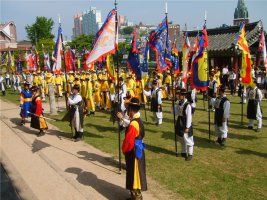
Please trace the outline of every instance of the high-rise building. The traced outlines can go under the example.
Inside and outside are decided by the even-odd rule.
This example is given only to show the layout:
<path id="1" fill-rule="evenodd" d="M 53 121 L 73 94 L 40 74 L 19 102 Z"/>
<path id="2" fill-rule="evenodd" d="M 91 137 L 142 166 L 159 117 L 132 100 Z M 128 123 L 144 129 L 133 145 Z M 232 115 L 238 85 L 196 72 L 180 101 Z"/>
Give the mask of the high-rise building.
<path id="1" fill-rule="evenodd" d="M 84 12 L 82 17 L 83 31 L 84 34 L 90 34 L 95 35 L 96 33 L 99 29 L 102 24 L 101 21 L 101 11 L 96 9 L 95 7 L 90 7 L 90 9 L 85 11 Z"/>
<path id="2" fill-rule="evenodd" d="M 83 12 L 83 14 L 76 14 L 74 17 L 73 37 L 74 38 L 75 38 L 82 34 L 90 34 L 95 35 L 96 33 L 101 27 L 103 23 L 101 21 L 101 11 L 96 9 L 96 7 L 90 7 L 90 9 Z"/>
<path id="3" fill-rule="evenodd" d="M 80 14 L 76 14 L 74 17 L 74 24 L 73 33 L 73 37 L 75 38 L 82 34 L 83 34 L 83 30 L 82 19 L 82 15 Z"/>
<path id="4" fill-rule="evenodd" d="M 239 26 L 237 25 L 241 25 L 244 21 L 246 24 L 249 23 L 249 19 L 248 10 L 245 4 L 244 0 L 238 0 L 238 3 L 236 8 L 235 8 L 233 24 Z"/>

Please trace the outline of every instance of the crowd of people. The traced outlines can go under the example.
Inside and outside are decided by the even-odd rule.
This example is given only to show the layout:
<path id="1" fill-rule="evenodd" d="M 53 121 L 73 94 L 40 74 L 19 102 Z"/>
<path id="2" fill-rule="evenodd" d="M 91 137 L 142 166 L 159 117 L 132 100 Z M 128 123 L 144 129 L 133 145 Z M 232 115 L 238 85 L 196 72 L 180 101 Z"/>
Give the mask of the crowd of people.
<path id="1" fill-rule="evenodd" d="M 163 122 L 163 99 L 174 101 L 174 106 L 172 110 L 176 116 L 175 121 L 175 134 L 178 136 L 181 147 L 180 154 L 187 162 L 193 159 L 194 144 L 193 129 L 193 117 L 197 104 L 197 91 L 191 85 L 191 78 L 184 79 L 182 72 L 172 78 L 170 71 L 165 71 L 164 74 L 153 71 L 148 75 L 143 77 L 141 81 L 136 81 L 133 73 L 120 69 L 119 73 L 119 78 L 111 78 L 105 69 L 101 70 L 79 71 L 70 71 L 66 74 L 60 73 L 42 72 L 44 71 L 17 73 L 9 75 L 9 73 L 1 74 L 0 79 L 0 87 L 3 95 L 6 95 L 5 88 L 10 88 L 20 94 L 20 107 L 21 125 L 25 125 L 25 119 L 31 116 L 31 127 L 39 130 L 38 136 L 44 136 L 44 131 L 48 128 L 43 113 L 42 103 L 49 93 L 49 86 L 53 86 L 55 90 L 55 94 L 57 98 L 61 98 L 66 95 L 69 115 L 69 121 L 71 126 L 75 131 L 73 138 L 76 142 L 83 138 L 83 125 L 85 116 L 91 115 L 94 116 L 96 111 L 105 110 L 110 112 L 112 120 L 118 120 L 122 131 L 125 130 L 125 138 L 122 146 L 122 150 L 125 155 L 127 169 L 126 178 L 126 188 L 130 190 L 132 197 L 137 199 L 142 196 L 141 191 L 146 190 L 145 162 L 143 138 L 145 137 L 145 129 L 141 119 L 140 109 L 148 104 L 154 117 L 154 122 L 156 126 L 160 126 Z M 234 71 L 225 67 L 220 71 L 217 67 L 209 73 L 209 83 L 207 91 L 203 93 L 203 98 L 207 97 L 209 107 L 208 112 L 214 112 L 214 128 L 218 137 L 216 141 L 223 147 L 226 143 L 228 129 L 228 125 L 230 114 L 230 102 L 226 95 L 226 89 L 229 89 L 231 95 L 235 95 L 237 87 L 236 82 L 237 76 Z M 248 99 L 247 110 L 247 117 L 249 120 L 248 128 L 253 129 L 253 122 L 257 119 L 257 131 L 260 132 L 262 127 L 262 113 L 260 105 L 263 95 L 267 93 L 267 76 L 259 77 L 260 72 L 255 70 L 253 77 L 256 86 L 246 87 L 240 85 L 239 90 L 239 94 L 241 97 L 241 103 L 245 103 Z M 24 87 L 21 89 L 22 82 Z"/>

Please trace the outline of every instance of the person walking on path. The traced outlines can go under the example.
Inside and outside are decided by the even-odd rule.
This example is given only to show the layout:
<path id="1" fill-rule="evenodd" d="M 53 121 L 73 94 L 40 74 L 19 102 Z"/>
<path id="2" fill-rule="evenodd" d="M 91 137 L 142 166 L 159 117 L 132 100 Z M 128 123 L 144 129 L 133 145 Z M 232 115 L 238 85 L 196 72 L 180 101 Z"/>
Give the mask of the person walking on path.
<path id="1" fill-rule="evenodd" d="M 71 127 L 73 127 L 75 131 L 75 136 L 74 134 L 73 138 L 75 141 L 76 142 L 80 140 L 83 136 L 83 123 L 84 119 L 83 112 L 82 101 L 83 101 L 81 96 L 79 93 L 80 89 L 79 85 L 74 85 L 72 88 L 72 93 L 71 97 L 68 98 L 68 104 L 70 107 L 70 119 Z"/>
<path id="2" fill-rule="evenodd" d="M 140 112 L 139 114 L 140 107 L 140 103 L 137 98 L 133 97 L 130 101 L 128 105 L 127 112 L 130 118 L 130 123 L 125 132 L 125 138 L 122 145 L 122 151 L 125 155 L 126 167 L 126 189 L 130 190 L 131 198 L 128 199 L 142 200 L 142 195 L 141 191 L 146 191 L 147 189 L 146 170 L 145 157 L 143 139 L 145 137 L 145 133 L 144 126 L 140 117 Z"/>
<path id="3" fill-rule="evenodd" d="M 44 130 L 48 129 L 48 127 L 44 118 L 43 117 L 43 112 L 41 94 L 41 88 L 37 87 L 38 86 L 34 86 L 31 88 L 32 94 L 32 102 L 30 111 L 31 115 L 31 127 L 35 129 L 38 129 L 39 131 L 38 137 L 45 135 Z"/>
<path id="4" fill-rule="evenodd" d="M 21 124 L 19 125 L 24 125 L 25 123 L 25 118 L 28 118 L 29 114 L 28 113 L 30 110 L 32 102 L 32 93 L 29 89 L 29 85 L 31 85 L 27 82 L 25 82 L 24 85 L 24 89 L 21 91 L 20 96 L 20 106 L 21 110 L 20 112 L 21 120 Z"/>

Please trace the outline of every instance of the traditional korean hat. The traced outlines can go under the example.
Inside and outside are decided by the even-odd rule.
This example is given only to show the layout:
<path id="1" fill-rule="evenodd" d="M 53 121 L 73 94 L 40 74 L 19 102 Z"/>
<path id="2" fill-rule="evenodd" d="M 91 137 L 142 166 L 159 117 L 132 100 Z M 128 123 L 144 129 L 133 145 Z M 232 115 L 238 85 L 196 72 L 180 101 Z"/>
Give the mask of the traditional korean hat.
<path id="1" fill-rule="evenodd" d="M 152 82 L 152 85 L 157 85 L 158 83 L 158 82 L 155 78 Z"/>
<path id="2" fill-rule="evenodd" d="M 135 107 L 140 108 L 141 104 L 140 106 L 140 102 L 138 98 L 134 97 L 130 99 L 129 103 L 129 107 Z"/>
<path id="3" fill-rule="evenodd" d="M 188 94 L 189 93 L 185 90 L 187 89 L 181 89 L 179 93 L 179 95 L 184 96 Z"/>
<path id="4" fill-rule="evenodd" d="M 79 93 L 80 89 L 80 86 L 77 84 L 76 84 L 71 88 L 77 90 Z"/>
<path id="5" fill-rule="evenodd" d="M 27 85 L 28 85 L 29 87 L 30 83 L 26 81 L 24 82 L 24 86 Z"/>

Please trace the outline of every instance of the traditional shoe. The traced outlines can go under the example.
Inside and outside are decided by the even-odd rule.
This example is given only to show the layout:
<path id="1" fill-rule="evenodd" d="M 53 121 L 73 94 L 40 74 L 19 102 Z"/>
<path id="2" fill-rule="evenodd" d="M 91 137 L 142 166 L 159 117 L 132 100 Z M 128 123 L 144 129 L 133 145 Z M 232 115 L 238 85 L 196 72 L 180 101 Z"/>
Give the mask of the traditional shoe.
<path id="1" fill-rule="evenodd" d="M 252 126 L 248 126 L 248 129 L 253 129 L 253 127 Z"/>
<path id="2" fill-rule="evenodd" d="M 219 143 L 221 146 L 222 140 L 219 136 L 216 141 L 218 143 Z"/>
<path id="3" fill-rule="evenodd" d="M 185 158 L 187 158 L 187 154 L 185 153 L 181 153 L 181 156 Z"/>
<path id="4" fill-rule="evenodd" d="M 221 141 L 220 145 L 223 146 L 225 146 L 226 142 L 226 138 L 223 138 Z"/>
<path id="5" fill-rule="evenodd" d="M 76 142 L 77 142 L 81 140 L 81 139 L 82 138 L 78 137 L 73 141 Z"/>
<path id="6" fill-rule="evenodd" d="M 187 161 L 191 161 L 193 157 L 192 155 L 188 155 L 185 159 Z"/>

